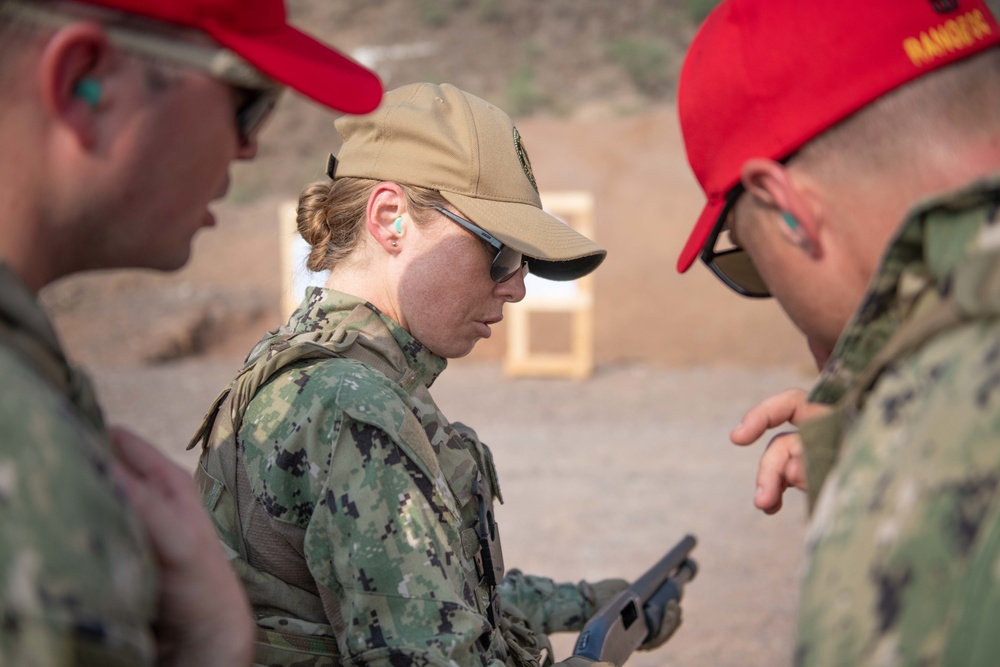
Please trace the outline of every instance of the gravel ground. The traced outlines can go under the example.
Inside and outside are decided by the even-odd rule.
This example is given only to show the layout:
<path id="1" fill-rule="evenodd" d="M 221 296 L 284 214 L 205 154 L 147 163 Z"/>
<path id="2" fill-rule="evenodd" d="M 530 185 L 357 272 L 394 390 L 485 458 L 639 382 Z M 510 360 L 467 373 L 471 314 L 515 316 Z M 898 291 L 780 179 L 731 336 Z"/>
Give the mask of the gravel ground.
<path id="1" fill-rule="evenodd" d="M 790 664 L 805 506 L 803 497 L 793 492 L 781 514 L 768 518 L 751 504 L 759 448 L 743 451 L 728 444 L 728 432 L 751 404 L 781 389 L 809 385 L 809 378 L 790 370 L 676 369 L 629 366 L 602 367 L 590 381 L 504 379 L 496 364 L 454 363 L 431 389 L 446 415 L 473 426 L 493 450 L 506 503 L 497 511 L 507 566 L 568 581 L 618 576 L 635 578 L 687 532 L 697 536 L 698 577 L 687 589 L 684 604 L 685 624 L 676 636 L 657 652 L 635 654 L 629 666 L 733 666 Z M 197 457 L 182 449 L 213 397 L 229 380 L 238 362 L 196 359 L 156 366 L 95 368 L 91 371 L 111 422 L 126 424 L 161 446 L 181 464 L 191 469 Z M 571 652 L 573 635 L 555 637 L 557 658 Z"/>

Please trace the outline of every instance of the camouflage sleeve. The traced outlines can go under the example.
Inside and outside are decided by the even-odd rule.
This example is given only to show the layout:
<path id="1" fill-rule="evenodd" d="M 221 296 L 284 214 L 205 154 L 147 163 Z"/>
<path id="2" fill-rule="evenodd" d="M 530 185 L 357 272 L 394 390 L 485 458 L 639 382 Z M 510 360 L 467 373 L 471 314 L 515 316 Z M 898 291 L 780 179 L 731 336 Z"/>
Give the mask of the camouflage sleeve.
<path id="1" fill-rule="evenodd" d="M 150 629 L 155 608 L 156 572 L 136 524 L 109 476 L 110 455 L 104 439 L 76 416 L 73 406 L 8 354 L 0 352 L 0 508 L 0 664 L 23 667 L 77 665 L 128 667 L 155 664 L 155 649 Z"/>
<path id="2" fill-rule="evenodd" d="M 346 418 L 335 446 L 329 478 L 306 533 L 306 559 L 319 585 L 342 651 L 356 665 L 474 665 L 503 664 L 491 660 L 491 626 L 480 612 L 461 551 L 460 523 L 444 505 L 439 491 L 381 428 Z"/>
<path id="3" fill-rule="evenodd" d="M 977 322 L 939 337 L 882 375 L 846 436 L 839 458 L 821 493 L 807 535 L 807 555 L 800 606 L 798 665 L 850 664 L 854 665 L 903 664 L 994 665 L 1000 652 L 1000 635 L 993 630 L 994 614 L 1000 609 L 1000 396 L 1000 323 Z"/>
<path id="4" fill-rule="evenodd" d="M 629 583 L 620 579 L 609 579 L 592 584 L 582 581 L 577 584 L 557 583 L 551 579 L 532 575 L 527 575 L 514 568 L 506 574 L 500 585 L 501 601 L 503 610 L 526 619 L 530 627 L 546 634 L 558 632 L 580 631 L 593 614 L 615 595 L 627 587 Z"/>

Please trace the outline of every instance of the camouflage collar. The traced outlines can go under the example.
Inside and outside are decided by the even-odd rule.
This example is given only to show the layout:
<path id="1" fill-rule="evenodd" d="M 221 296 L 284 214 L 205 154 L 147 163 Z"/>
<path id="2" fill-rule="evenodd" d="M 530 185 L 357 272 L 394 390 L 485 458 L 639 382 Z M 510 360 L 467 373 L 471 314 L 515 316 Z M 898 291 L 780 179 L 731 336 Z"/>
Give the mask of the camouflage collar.
<path id="1" fill-rule="evenodd" d="M 57 336 L 50 320 L 36 299 L 24 284 L 5 263 L 0 262 L 0 317 L 8 324 L 23 330 L 41 343 L 57 358 L 65 362 L 65 357 Z"/>
<path id="2" fill-rule="evenodd" d="M 105 429 L 103 416 L 90 382 L 84 373 L 70 364 L 60 343 L 51 321 L 33 294 L 7 265 L 0 261 L 0 344 L 14 351 L 56 390 L 74 404 L 80 412 L 99 433 Z"/>
<path id="3" fill-rule="evenodd" d="M 348 329 L 356 329 L 374 344 L 374 350 L 389 359 L 392 355 L 394 347 L 401 351 L 408 367 L 416 374 L 419 383 L 428 388 L 447 365 L 446 360 L 433 353 L 392 319 L 380 312 L 377 307 L 355 296 L 324 288 L 313 287 L 306 291 L 305 299 L 291 317 L 285 332 L 295 334 L 335 328 L 342 324 L 360 304 L 371 310 L 372 317 L 349 325 Z"/>
<path id="4" fill-rule="evenodd" d="M 885 254 L 860 307 L 846 327 L 810 396 L 810 400 L 830 404 L 837 402 L 921 300 L 929 296 L 944 296 L 950 291 L 953 270 L 960 263 L 979 252 L 978 240 L 986 229 L 996 229 L 1000 204 L 1000 173 L 957 191 L 921 202 L 908 214 Z"/>

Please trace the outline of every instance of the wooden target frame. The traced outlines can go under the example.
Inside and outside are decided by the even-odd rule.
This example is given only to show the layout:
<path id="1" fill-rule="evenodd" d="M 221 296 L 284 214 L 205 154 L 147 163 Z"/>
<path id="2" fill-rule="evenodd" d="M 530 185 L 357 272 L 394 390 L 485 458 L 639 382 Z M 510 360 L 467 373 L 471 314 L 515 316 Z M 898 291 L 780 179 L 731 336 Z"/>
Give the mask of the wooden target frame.
<path id="1" fill-rule="evenodd" d="M 563 377 L 573 379 L 585 379 L 592 374 L 594 366 L 593 274 L 568 283 L 555 283 L 561 287 L 557 290 L 540 289 L 546 281 L 530 276 L 527 295 L 521 302 L 509 304 L 506 308 L 507 348 L 504 363 L 504 374 L 510 377 Z M 543 208 L 589 238 L 594 239 L 594 201 L 591 193 L 584 191 L 553 191 L 541 193 Z M 564 313 L 570 315 L 570 342 L 568 352 L 532 352 L 531 317 L 532 313 Z"/>

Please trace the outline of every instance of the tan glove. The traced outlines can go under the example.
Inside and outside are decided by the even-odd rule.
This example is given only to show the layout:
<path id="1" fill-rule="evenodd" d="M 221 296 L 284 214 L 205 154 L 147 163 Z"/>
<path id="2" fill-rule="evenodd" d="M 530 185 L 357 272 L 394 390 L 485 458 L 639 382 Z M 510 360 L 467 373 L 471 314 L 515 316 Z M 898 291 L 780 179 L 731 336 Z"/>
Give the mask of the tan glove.
<path id="1" fill-rule="evenodd" d="M 580 582 L 580 588 L 584 595 L 593 605 L 593 612 L 599 610 L 615 596 L 622 591 L 629 587 L 629 583 L 623 579 L 606 579 L 594 583 L 584 582 Z"/>
<path id="2" fill-rule="evenodd" d="M 666 606 L 657 632 L 643 643 L 638 650 L 645 651 L 650 651 L 660 646 L 668 640 L 681 624 L 682 620 L 681 605 L 675 600 L 671 600 Z"/>
<path id="3" fill-rule="evenodd" d="M 573 656 L 565 660 L 554 664 L 553 667 L 616 667 L 613 663 L 601 661 L 597 662 L 581 656 Z"/>

